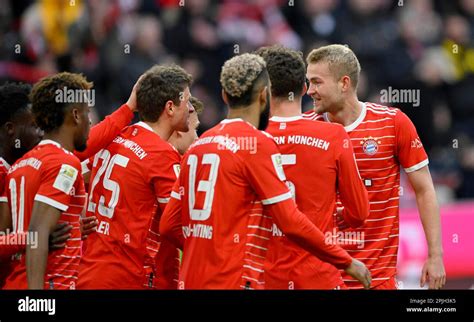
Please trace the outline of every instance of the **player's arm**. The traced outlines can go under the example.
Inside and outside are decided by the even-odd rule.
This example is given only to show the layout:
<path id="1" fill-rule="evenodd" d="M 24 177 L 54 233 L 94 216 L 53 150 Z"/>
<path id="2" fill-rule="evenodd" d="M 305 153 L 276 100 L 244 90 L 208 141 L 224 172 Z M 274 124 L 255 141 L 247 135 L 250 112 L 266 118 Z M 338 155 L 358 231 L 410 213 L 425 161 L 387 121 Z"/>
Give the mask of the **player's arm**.
<path id="1" fill-rule="evenodd" d="M 337 158 L 338 173 L 337 174 L 337 186 L 341 201 L 344 207 L 341 214 L 345 223 L 354 228 L 359 227 L 363 225 L 369 213 L 369 204 L 367 191 L 360 177 L 356 162 L 354 158 L 353 147 L 350 138 L 342 127 L 340 130 L 342 139 L 338 147 Z"/>
<path id="2" fill-rule="evenodd" d="M 29 227 L 29 231 L 37 234 L 37 245 L 28 244 L 26 247 L 26 264 L 28 287 L 30 289 L 44 289 L 44 277 L 46 269 L 49 246 L 48 241 L 50 233 L 53 231 L 59 219 L 61 214 L 60 210 L 45 203 L 39 201 L 35 201 L 33 206 L 32 215 Z"/>
<path id="3" fill-rule="evenodd" d="M 134 86 L 131 94 L 127 102 L 98 124 L 91 128 L 87 142 L 87 149 L 81 152 L 74 151 L 74 154 L 82 161 L 94 155 L 109 144 L 121 131 L 125 127 L 130 124 L 133 118 L 133 114 L 136 109 L 136 93 L 138 86 L 139 79 Z"/>
<path id="4" fill-rule="evenodd" d="M 12 219 L 9 207 L 7 201 L 6 197 L 4 197 L 5 199 L 1 201 L 0 202 L 0 231 L 4 232 L 8 229 L 12 229 Z"/>
<path id="5" fill-rule="evenodd" d="M 344 269 L 346 273 L 358 280 L 363 284 L 366 289 L 370 289 L 371 280 L 371 276 L 370 272 L 363 263 L 353 258 L 343 249 L 339 246 L 327 242 L 323 233 L 302 213 L 298 209 L 292 198 L 287 200 L 269 205 L 264 207 L 264 213 L 269 212 L 277 225 L 286 236 L 302 248 L 320 259 L 331 264 L 340 269 Z"/>
<path id="6" fill-rule="evenodd" d="M 295 202 L 291 197 L 291 193 L 284 182 L 286 180 L 281 161 L 281 157 L 273 140 L 269 139 L 268 140 L 263 139 L 257 143 L 259 153 L 253 155 L 249 154 L 246 158 L 246 163 L 247 177 L 259 198 L 264 206 L 264 212 L 270 212 L 276 224 L 289 239 L 296 243 L 302 248 L 321 259 L 339 268 L 345 269 L 347 273 L 361 282 L 366 288 L 370 287 L 371 280 L 370 273 L 366 267 L 358 261 L 350 257 L 347 252 L 337 245 L 327 244 L 323 234 L 305 215 L 298 210 Z M 266 144 L 265 141 L 271 143 Z"/>
<path id="7" fill-rule="evenodd" d="M 419 212 L 428 246 L 428 258 L 423 267 L 420 280 L 421 287 L 428 281 L 430 289 L 437 289 L 443 287 L 446 281 L 446 275 L 443 260 L 443 255 L 440 214 L 435 191 L 430 173 L 428 167 L 428 158 L 414 126 L 410 119 L 401 111 L 397 111 L 395 118 L 396 144 L 396 148 L 397 158 L 407 174 L 409 181 L 415 192 Z"/>
<path id="8" fill-rule="evenodd" d="M 427 281 L 430 289 L 440 289 L 446 284 L 446 275 L 443 262 L 443 254 L 441 228 L 440 214 L 435 191 L 428 167 L 427 165 L 419 170 L 407 173 L 409 181 L 414 190 L 421 220 L 428 245 L 428 259 L 425 263 L 422 272 L 420 284 L 423 287 Z"/>
<path id="9" fill-rule="evenodd" d="M 166 207 L 160 221 L 160 230 L 159 228 L 160 235 L 167 239 L 175 245 L 178 249 L 183 249 L 184 242 L 184 238 L 182 232 L 182 223 L 181 212 L 182 208 L 181 203 L 181 199 L 179 194 L 173 191 L 171 195 L 170 201 Z"/>
<path id="10" fill-rule="evenodd" d="M 24 235 L 28 233 L 23 232 L 21 233 L 13 233 L 5 235 L 0 235 L 0 261 L 8 260 L 13 255 L 19 252 L 24 252 L 26 248 L 26 244 L 18 243 L 18 240 L 25 240 L 24 238 L 18 235 Z M 65 247 L 65 243 L 70 237 L 69 231 L 72 229 L 72 226 L 66 223 L 60 223 L 56 225 L 55 230 L 51 234 L 49 238 L 49 249 L 59 249 Z"/>

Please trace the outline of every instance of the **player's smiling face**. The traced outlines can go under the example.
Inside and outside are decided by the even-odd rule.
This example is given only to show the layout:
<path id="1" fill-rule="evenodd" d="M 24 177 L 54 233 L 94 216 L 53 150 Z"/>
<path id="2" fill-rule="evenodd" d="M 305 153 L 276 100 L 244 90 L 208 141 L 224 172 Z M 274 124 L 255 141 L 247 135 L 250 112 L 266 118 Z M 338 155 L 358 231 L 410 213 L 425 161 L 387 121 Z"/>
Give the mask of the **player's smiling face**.
<path id="1" fill-rule="evenodd" d="M 307 93 L 313 100 L 313 107 L 315 112 L 318 113 L 331 112 L 336 111 L 341 100 L 339 85 L 334 76 L 331 72 L 327 63 L 326 62 L 310 63 L 307 68 L 307 72 L 306 76 L 309 82 Z"/>

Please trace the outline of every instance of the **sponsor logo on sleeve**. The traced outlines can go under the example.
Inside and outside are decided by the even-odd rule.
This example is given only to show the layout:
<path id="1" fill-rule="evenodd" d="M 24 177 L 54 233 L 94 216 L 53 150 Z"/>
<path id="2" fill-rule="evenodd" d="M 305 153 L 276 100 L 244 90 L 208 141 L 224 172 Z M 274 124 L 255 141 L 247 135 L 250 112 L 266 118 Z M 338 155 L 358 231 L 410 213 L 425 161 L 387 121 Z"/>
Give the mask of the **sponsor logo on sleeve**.
<path id="1" fill-rule="evenodd" d="M 73 186 L 78 174 L 78 170 L 73 167 L 73 166 L 67 164 L 63 164 L 57 176 L 53 185 L 53 187 L 67 194 L 69 194 Z"/>

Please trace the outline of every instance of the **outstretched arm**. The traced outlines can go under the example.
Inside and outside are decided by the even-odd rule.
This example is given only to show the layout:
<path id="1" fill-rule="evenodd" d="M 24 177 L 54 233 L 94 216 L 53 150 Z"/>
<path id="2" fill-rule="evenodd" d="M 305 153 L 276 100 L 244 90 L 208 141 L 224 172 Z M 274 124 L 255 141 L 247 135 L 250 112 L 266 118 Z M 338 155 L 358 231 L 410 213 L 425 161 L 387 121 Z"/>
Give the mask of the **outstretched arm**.
<path id="1" fill-rule="evenodd" d="M 435 191 L 428 167 L 427 165 L 419 170 L 407 173 L 409 181 L 415 192 L 419 212 L 428 245 L 428 258 L 423 267 L 420 284 L 423 287 L 427 281 L 430 289 L 440 289 L 446 284 L 446 275 L 443 260 L 443 254 L 441 228 L 440 214 Z"/>

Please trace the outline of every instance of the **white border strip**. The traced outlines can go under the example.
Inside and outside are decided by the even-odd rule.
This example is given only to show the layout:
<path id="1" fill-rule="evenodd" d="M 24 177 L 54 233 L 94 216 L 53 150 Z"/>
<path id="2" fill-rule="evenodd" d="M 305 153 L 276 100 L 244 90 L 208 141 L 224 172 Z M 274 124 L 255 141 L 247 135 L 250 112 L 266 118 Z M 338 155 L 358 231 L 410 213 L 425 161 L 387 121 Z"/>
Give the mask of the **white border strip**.
<path id="1" fill-rule="evenodd" d="M 404 169 L 406 173 L 410 173 L 420 169 L 429 164 L 429 160 L 427 158 L 419 163 L 411 167 L 407 168 Z"/>
<path id="2" fill-rule="evenodd" d="M 168 203 L 170 199 L 171 198 L 157 198 L 158 202 L 161 203 Z"/>
<path id="3" fill-rule="evenodd" d="M 171 195 L 170 196 L 175 199 L 180 200 L 181 200 L 181 198 L 180 194 L 175 192 L 176 191 L 171 191 Z"/>
<path id="4" fill-rule="evenodd" d="M 65 211 L 70 207 L 45 196 L 38 194 L 37 193 L 34 199 L 34 200 L 42 202 L 47 204 L 64 212 Z"/>
<path id="5" fill-rule="evenodd" d="M 289 191 L 285 193 L 281 195 L 280 195 L 264 200 L 261 201 L 263 205 L 268 205 L 277 203 L 288 199 L 292 198 L 292 194 Z"/>

